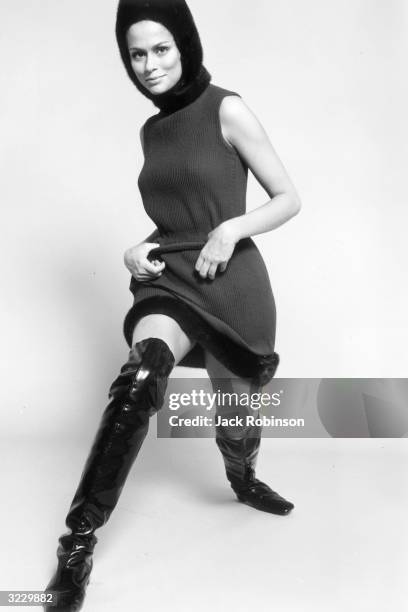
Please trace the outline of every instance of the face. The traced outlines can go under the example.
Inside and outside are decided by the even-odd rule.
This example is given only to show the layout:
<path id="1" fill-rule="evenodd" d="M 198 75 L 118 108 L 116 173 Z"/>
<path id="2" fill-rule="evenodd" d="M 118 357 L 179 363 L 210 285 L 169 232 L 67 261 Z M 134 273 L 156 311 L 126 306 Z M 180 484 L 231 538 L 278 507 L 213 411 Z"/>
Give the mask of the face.
<path id="1" fill-rule="evenodd" d="M 163 93 L 175 85 L 179 80 L 182 74 L 181 56 L 171 33 L 160 23 L 145 20 L 132 24 L 127 33 L 127 42 L 132 68 L 137 78 L 143 86 L 152 93 L 157 94 Z"/>

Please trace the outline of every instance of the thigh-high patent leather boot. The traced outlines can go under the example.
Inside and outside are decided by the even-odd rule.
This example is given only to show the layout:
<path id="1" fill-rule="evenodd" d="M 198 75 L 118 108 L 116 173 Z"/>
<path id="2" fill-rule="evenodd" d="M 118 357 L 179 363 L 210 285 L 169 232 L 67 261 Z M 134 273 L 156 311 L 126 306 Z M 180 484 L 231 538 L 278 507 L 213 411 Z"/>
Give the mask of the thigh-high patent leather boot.
<path id="1" fill-rule="evenodd" d="M 286 515 L 294 508 L 294 504 L 285 499 L 267 485 L 255 477 L 255 468 L 260 446 L 262 425 L 245 425 L 247 414 L 258 418 L 259 412 L 245 406 L 238 406 L 226 413 L 224 408 L 217 407 L 217 416 L 238 416 L 242 418 L 244 424 L 236 428 L 228 425 L 224 426 L 220 425 L 216 427 L 216 443 L 222 454 L 226 470 L 227 477 L 233 490 L 237 496 L 238 500 L 260 510 L 281 515 Z M 232 380 L 223 382 L 224 387 L 229 384 L 229 392 L 234 391 Z M 275 373 L 279 360 L 278 356 L 275 352 L 276 360 Z"/>
<path id="2" fill-rule="evenodd" d="M 110 402 L 105 410 L 68 513 L 65 522 L 70 531 L 60 537 L 57 551 L 58 567 L 45 591 L 55 593 L 58 605 L 43 606 L 47 612 L 77 612 L 82 606 L 93 563 L 92 556 L 94 547 L 97 541 L 94 531 L 106 523 L 117 503 L 129 472 L 148 431 L 150 417 L 162 406 L 167 385 L 168 377 L 174 365 L 174 356 L 167 344 L 159 338 L 147 338 L 135 344 L 130 351 L 128 360 L 111 386 L 109 392 Z"/>

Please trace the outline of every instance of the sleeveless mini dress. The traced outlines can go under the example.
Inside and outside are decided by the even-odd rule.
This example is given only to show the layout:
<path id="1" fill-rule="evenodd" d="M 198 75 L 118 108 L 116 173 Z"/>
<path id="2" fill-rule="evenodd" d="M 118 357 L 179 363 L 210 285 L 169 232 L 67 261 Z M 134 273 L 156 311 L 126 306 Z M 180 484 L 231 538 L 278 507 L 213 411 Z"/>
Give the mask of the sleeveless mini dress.
<path id="1" fill-rule="evenodd" d="M 166 264 L 161 277 L 139 283 L 132 275 L 129 288 L 133 295 L 133 304 L 124 319 L 123 331 L 127 344 L 131 347 L 134 326 L 143 315 L 154 313 L 165 314 L 174 318 L 189 337 L 195 340 L 195 345 L 178 365 L 205 368 L 204 347 L 238 377 L 248 378 L 260 384 L 266 384 L 273 377 L 280 358 L 274 350 L 276 322 L 275 303 L 267 269 L 259 250 L 251 238 L 240 239 L 237 244 L 224 272 L 217 271 L 214 280 L 200 278 L 194 267 L 200 252 L 208 239 L 208 233 L 225 220 L 245 214 L 248 167 L 235 149 L 227 143 L 222 134 L 219 113 L 220 104 L 224 97 L 238 94 L 210 83 L 201 95 L 188 105 L 169 114 L 162 111 L 148 119 L 143 127 L 145 160 L 138 181 L 144 209 L 157 228 L 152 242 L 161 244 L 149 253 L 149 259 L 160 259 Z"/>

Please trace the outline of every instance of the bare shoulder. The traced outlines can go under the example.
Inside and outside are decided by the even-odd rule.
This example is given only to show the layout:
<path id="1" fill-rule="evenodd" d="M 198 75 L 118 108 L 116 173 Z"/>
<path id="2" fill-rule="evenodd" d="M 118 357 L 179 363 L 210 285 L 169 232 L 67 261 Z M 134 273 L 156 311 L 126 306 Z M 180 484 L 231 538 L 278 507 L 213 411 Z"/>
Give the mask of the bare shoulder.
<path id="1" fill-rule="evenodd" d="M 220 104 L 219 113 L 222 133 L 227 142 L 234 147 L 245 161 L 260 184 L 267 192 L 271 198 L 278 194 L 286 193 L 290 195 L 294 210 L 298 211 L 300 207 L 300 201 L 295 189 L 264 128 L 255 115 L 242 98 L 236 95 L 226 95 Z"/>
<path id="2" fill-rule="evenodd" d="M 265 138 L 265 130 L 258 119 L 253 112 L 242 98 L 236 95 L 226 95 L 223 99 L 220 105 L 219 112 L 221 126 L 224 137 L 233 145 L 240 141 L 241 139 L 250 137 L 256 140 Z"/>
<path id="3" fill-rule="evenodd" d="M 249 114 L 252 114 L 252 112 L 249 108 L 245 102 L 242 97 L 234 94 L 230 94 L 223 97 L 220 106 L 220 117 L 221 115 L 228 119 L 232 119 L 237 118 L 244 117 Z"/>

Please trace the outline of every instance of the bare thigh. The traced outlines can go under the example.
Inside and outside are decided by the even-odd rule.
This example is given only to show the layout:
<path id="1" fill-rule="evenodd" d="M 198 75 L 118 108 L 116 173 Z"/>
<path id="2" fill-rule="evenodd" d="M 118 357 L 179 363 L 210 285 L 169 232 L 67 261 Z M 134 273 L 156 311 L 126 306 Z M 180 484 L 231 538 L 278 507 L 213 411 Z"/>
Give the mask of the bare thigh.
<path id="1" fill-rule="evenodd" d="M 180 362 L 183 357 L 193 348 L 195 341 L 191 340 L 182 329 L 175 319 L 163 314 L 149 314 L 141 318 L 136 325 L 133 332 L 132 347 L 135 343 L 147 338 L 152 337 L 159 338 L 166 342 L 175 357 L 175 365 Z"/>

